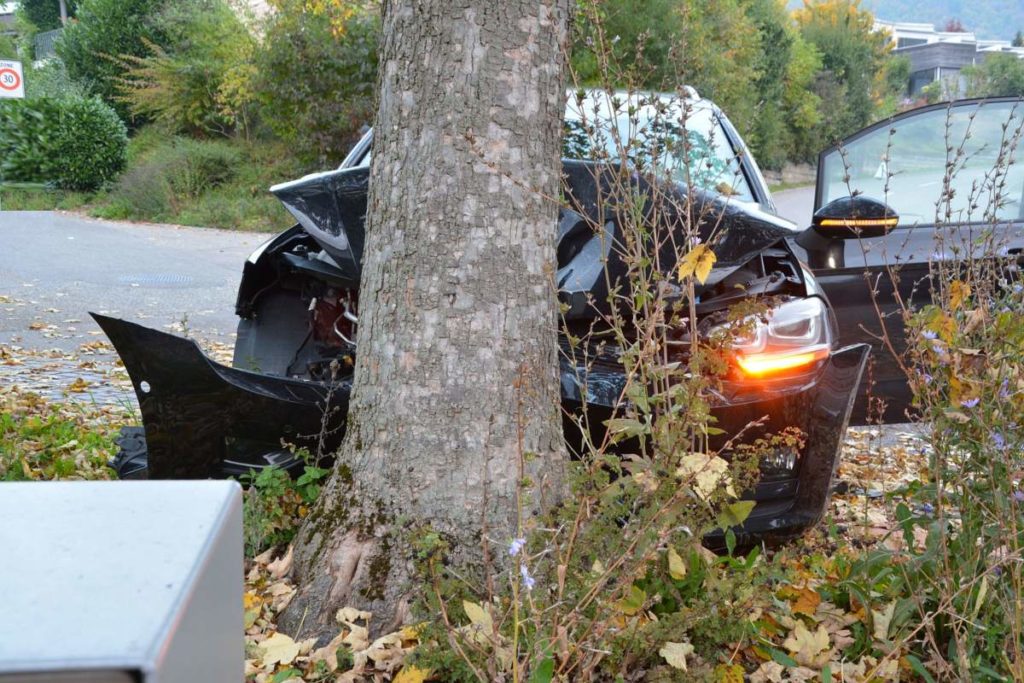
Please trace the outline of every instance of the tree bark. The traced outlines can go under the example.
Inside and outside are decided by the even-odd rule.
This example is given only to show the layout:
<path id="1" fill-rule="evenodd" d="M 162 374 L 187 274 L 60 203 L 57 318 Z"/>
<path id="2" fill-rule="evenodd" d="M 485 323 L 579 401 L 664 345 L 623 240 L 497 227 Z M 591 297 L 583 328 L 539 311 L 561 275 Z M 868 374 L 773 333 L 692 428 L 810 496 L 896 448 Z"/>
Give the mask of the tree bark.
<path id="1" fill-rule="evenodd" d="M 526 515 L 557 501 L 563 492 L 565 452 L 561 427 L 557 365 L 557 313 L 553 275 L 564 95 L 563 71 L 570 0 L 393 0 L 385 2 L 380 65 L 380 104 L 376 120 L 360 301 L 355 380 L 346 436 L 330 480 L 298 536 L 295 558 L 299 590 L 282 621 L 293 633 L 335 635 L 334 611 L 350 604 L 373 612 L 376 633 L 405 622 L 415 590 L 408 537 L 419 525 L 428 524 L 452 544 L 451 563 L 481 563 L 481 533 L 502 546 L 517 533 L 517 495 L 522 453 L 529 453 L 524 469 L 532 484 Z"/>
<path id="2" fill-rule="evenodd" d="M 67 11 L 66 0 L 59 0 L 59 11 L 61 26 L 66 25 L 68 16 Z"/>

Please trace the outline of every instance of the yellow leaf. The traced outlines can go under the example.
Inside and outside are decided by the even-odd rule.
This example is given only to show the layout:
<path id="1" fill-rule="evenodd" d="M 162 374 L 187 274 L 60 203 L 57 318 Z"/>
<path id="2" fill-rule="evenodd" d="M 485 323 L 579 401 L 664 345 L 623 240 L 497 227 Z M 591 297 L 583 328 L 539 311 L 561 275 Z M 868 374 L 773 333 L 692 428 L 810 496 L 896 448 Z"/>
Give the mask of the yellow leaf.
<path id="1" fill-rule="evenodd" d="M 285 665 L 290 664 L 299 653 L 300 647 L 293 639 L 286 635 L 281 633 L 276 633 L 259 644 L 263 651 L 262 665 L 265 669 L 273 666 L 278 663 Z"/>
<path id="2" fill-rule="evenodd" d="M 647 595 L 645 591 L 635 585 L 631 585 L 628 595 L 615 603 L 618 610 L 627 616 L 632 616 L 638 613 L 643 606 L 647 599 Z"/>
<path id="3" fill-rule="evenodd" d="M 720 484 L 724 485 L 725 491 L 730 497 L 736 497 L 728 471 L 729 463 L 720 457 L 703 453 L 692 453 L 683 457 L 675 475 L 686 481 L 701 499 L 706 500 L 716 491 Z"/>
<path id="4" fill-rule="evenodd" d="M 819 625 L 816 631 L 812 633 L 806 628 L 802 622 L 798 621 L 794 630 L 783 644 L 793 654 L 796 661 L 803 666 L 815 668 L 828 663 L 830 654 L 830 644 L 828 632 L 824 626 Z"/>
<path id="5" fill-rule="evenodd" d="M 491 632 L 493 628 L 493 621 L 490 614 L 482 607 L 479 604 L 464 600 L 463 605 L 464 610 L 471 623 L 482 628 L 488 632 Z"/>
<path id="6" fill-rule="evenodd" d="M 666 642 L 663 647 L 659 650 L 659 654 L 663 657 L 668 664 L 674 668 L 685 671 L 687 670 L 686 657 L 694 652 L 694 647 L 689 643 Z"/>
<path id="7" fill-rule="evenodd" d="M 801 613 L 810 616 L 814 616 L 818 606 L 821 602 L 821 597 L 817 592 L 810 588 L 804 588 L 799 590 L 797 598 L 793 604 L 792 609 L 793 613 Z"/>
<path id="8" fill-rule="evenodd" d="M 884 641 L 888 639 L 888 633 L 890 624 L 893 617 L 896 604 L 895 600 L 887 605 L 884 611 L 871 610 L 873 626 L 873 635 L 878 640 Z"/>
<path id="9" fill-rule="evenodd" d="M 430 675 L 432 671 L 414 666 L 404 666 L 393 680 L 393 683 L 423 683 Z"/>
<path id="10" fill-rule="evenodd" d="M 730 665 L 722 663 L 716 666 L 714 670 L 714 679 L 720 683 L 744 683 L 744 670 L 742 666 L 737 664 Z"/>
<path id="11" fill-rule="evenodd" d="M 669 573 L 672 579 L 677 580 L 681 580 L 686 577 L 687 569 L 686 564 L 676 551 L 675 549 L 670 546 L 668 552 Z"/>
<path id="12" fill-rule="evenodd" d="M 949 293 L 950 301 L 950 305 L 953 310 L 957 310 L 962 306 L 964 302 L 971 294 L 971 289 L 969 285 L 958 280 L 951 282 Z"/>
<path id="13" fill-rule="evenodd" d="M 691 249 L 683 258 L 680 263 L 678 273 L 680 281 L 688 277 L 694 276 L 700 284 L 704 284 L 717 258 L 714 252 L 705 244 L 699 244 Z"/>

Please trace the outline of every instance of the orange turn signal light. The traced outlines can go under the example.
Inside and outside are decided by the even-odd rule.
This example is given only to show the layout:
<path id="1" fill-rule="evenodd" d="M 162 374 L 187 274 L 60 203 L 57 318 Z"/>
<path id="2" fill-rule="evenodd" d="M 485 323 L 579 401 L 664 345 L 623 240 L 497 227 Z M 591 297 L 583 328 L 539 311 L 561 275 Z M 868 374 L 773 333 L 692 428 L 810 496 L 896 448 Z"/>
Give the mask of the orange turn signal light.
<path id="1" fill-rule="evenodd" d="M 747 356 L 741 355 L 737 356 L 737 362 L 742 371 L 749 376 L 764 377 L 781 373 L 810 365 L 829 356 L 829 348 L 823 348 L 810 351 L 788 354 L 758 354 Z"/>
<path id="2" fill-rule="evenodd" d="M 818 224 L 823 227 L 838 227 L 855 228 L 878 227 L 897 227 L 899 219 L 898 216 L 889 218 L 867 219 L 839 218 L 841 219 L 826 218 L 820 219 Z"/>

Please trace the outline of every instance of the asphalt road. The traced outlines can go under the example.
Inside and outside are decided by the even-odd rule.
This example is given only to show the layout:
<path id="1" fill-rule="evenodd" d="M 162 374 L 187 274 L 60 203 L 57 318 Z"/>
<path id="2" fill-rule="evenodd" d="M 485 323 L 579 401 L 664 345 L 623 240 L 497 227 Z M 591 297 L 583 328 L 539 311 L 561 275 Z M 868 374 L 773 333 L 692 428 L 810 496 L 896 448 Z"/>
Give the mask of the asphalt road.
<path id="1" fill-rule="evenodd" d="M 243 262 L 252 251 L 271 235 L 184 227 L 104 222 L 56 212 L 0 212 L 0 344 L 15 344 L 29 348 L 57 348 L 68 351 L 97 338 L 98 328 L 88 315 L 89 310 L 179 332 L 183 320 L 198 337 L 230 342 L 236 326 L 234 302 Z"/>
<path id="2" fill-rule="evenodd" d="M 813 211 L 814 195 L 815 190 L 814 185 L 777 192 L 772 195 L 779 215 L 795 223 L 802 228 L 809 227 Z"/>

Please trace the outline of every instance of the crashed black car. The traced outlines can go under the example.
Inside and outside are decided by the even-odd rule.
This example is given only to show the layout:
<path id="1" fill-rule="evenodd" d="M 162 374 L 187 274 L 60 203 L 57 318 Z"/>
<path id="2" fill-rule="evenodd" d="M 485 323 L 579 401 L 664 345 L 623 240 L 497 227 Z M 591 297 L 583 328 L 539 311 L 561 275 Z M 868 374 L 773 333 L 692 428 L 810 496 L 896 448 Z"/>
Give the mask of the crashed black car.
<path id="1" fill-rule="evenodd" d="M 198 478 L 230 476 L 273 465 L 300 471 L 303 462 L 281 443 L 331 450 L 341 443 L 351 387 L 360 276 L 372 135 L 368 131 L 337 170 L 316 174 L 270 188 L 296 218 L 297 224 L 258 247 L 245 264 L 235 309 L 240 319 L 232 368 L 213 361 L 192 341 L 126 321 L 94 315 L 118 351 L 133 382 L 145 428 L 125 435 L 117 465 L 121 477 Z M 740 352 L 742 378 L 724 384 L 712 412 L 728 435 L 766 416 L 760 427 L 743 433 L 746 440 L 795 426 L 807 436 L 805 448 L 781 448 L 762 461 L 760 482 L 745 496 L 758 502 L 742 530 L 747 539 L 786 538 L 819 521 L 829 497 L 840 448 L 870 348 L 865 343 L 842 348 L 833 309 L 813 273 L 793 254 L 798 228 L 776 216 L 761 172 L 726 117 L 715 105 L 691 92 L 687 96 L 687 135 L 715 160 L 691 176 L 690 201 L 713 208 L 721 222 L 721 237 L 713 245 L 718 260 L 699 293 L 698 316 L 712 316 L 748 296 L 769 297 L 776 305 Z M 596 156 L 580 136 L 582 110 L 601 113 L 600 93 L 590 93 L 582 108 L 568 107 L 563 168 L 567 201 L 556 226 L 559 296 L 567 308 L 566 325 L 590 323 L 595 314 L 589 303 L 607 296 L 602 258 L 617 229 L 614 217 L 605 222 L 603 236 L 592 229 Z M 622 365 L 612 361 L 580 367 L 565 353 L 560 361 L 564 406 L 611 413 L 625 380 Z M 853 198 L 837 208 L 868 220 L 876 215 L 889 220 L 883 204 Z M 848 236 L 836 230 L 834 240 Z"/>

